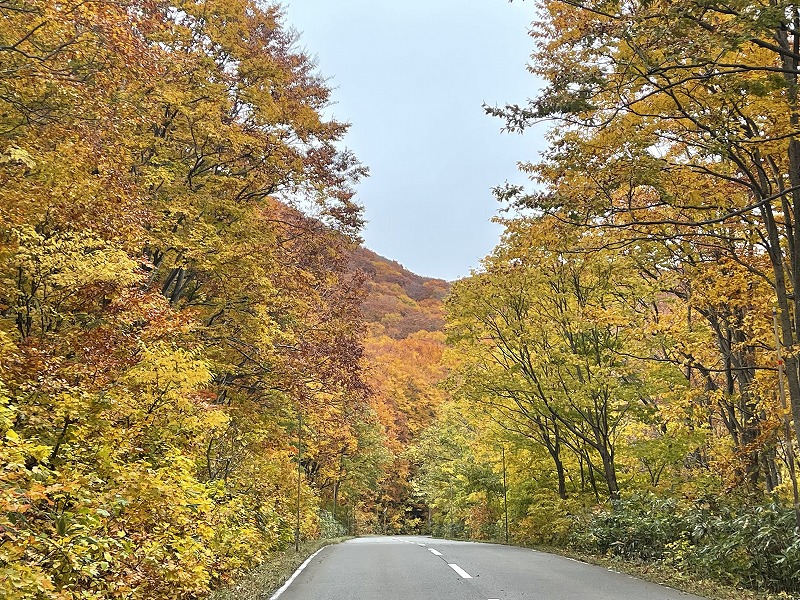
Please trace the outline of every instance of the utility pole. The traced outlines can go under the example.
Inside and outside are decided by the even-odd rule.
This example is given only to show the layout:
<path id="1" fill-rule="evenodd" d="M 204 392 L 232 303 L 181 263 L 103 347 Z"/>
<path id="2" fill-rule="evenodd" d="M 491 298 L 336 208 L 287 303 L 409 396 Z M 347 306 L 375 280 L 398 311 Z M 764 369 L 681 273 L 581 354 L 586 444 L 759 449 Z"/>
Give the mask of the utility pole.
<path id="1" fill-rule="evenodd" d="M 297 473 L 296 523 L 295 526 L 295 551 L 299 552 L 300 529 L 301 513 L 301 497 L 302 445 L 302 411 L 298 406 L 298 434 L 297 438 L 298 446 Z"/>
<path id="2" fill-rule="evenodd" d="M 776 309 L 773 308 L 772 312 L 777 358 L 779 396 L 783 413 L 784 433 L 787 459 L 793 490 L 793 494 L 795 517 L 796 521 L 795 526 L 800 529 L 800 499 L 798 493 L 798 488 L 793 447 L 792 434 L 787 405 L 784 378 L 784 362 L 782 356 L 782 348 L 779 335 L 777 313 Z"/>
<path id="3" fill-rule="evenodd" d="M 453 539 L 453 529 L 454 525 L 453 520 L 453 485 L 451 479 L 449 488 L 450 494 L 450 504 L 448 510 L 449 529 L 448 527 L 449 534 L 448 538 Z"/>
<path id="4" fill-rule="evenodd" d="M 506 469 L 505 448 L 503 444 L 502 449 L 502 456 L 503 478 L 503 493 L 504 499 L 505 533 L 505 543 L 508 544 L 509 542 L 509 528 L 508 515 L 507 492 L 507 473 Z"/>

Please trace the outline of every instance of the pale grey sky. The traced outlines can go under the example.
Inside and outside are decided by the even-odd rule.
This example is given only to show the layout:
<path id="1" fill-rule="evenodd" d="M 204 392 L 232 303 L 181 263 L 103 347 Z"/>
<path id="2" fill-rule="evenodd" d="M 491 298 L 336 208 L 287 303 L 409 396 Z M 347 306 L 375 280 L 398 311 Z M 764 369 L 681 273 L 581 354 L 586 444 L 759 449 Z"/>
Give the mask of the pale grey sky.
<path id="1" fill-rule="evenodd" d="M 345 143 L 372 172 L 359 187 L 358 199 L 366 207 L 365 245 L 379 254 L 399 262 L 417 274 L 451 280 L 467 275 L 496 244 L 501 229 L 489 221 L 499 207 L 490 190 L 506 180 L 520 184 L 526 180 L 517 170 L 516 161 L 534 159 L 542 146 L 541 135 L 500 134 L 501 121 L 484 115 L 481 105 L 523 101 L 535 94 L 536 81 L 525 69 L 534 41 L 526 34 L 535 16 L 533 2 L 494 0 L 285 0 L 286 24 L 300 31 L 300 46 L 318 58 L 319 69 L 335 89 L 332 115 L 353 124 Z"/>

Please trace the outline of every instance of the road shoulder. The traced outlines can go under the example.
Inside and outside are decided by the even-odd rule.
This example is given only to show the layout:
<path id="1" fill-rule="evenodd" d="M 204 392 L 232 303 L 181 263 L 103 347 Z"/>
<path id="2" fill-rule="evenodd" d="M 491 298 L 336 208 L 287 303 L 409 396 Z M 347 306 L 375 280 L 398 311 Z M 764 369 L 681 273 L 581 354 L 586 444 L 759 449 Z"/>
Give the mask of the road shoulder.
<path id="1" fill-rule="evenodd" d="M 295 551 L 293 547 L 274 554 L 263 563 L 240 577 L 232 584 L 216 590 L 210 595 L 209 600 L 263 600 L 270 597 L 290 579 L 295 572 L 313 555 L 326 546 L 342 542 L 349 538 L 310 540 L 301 544 L 299 551 Z"/>

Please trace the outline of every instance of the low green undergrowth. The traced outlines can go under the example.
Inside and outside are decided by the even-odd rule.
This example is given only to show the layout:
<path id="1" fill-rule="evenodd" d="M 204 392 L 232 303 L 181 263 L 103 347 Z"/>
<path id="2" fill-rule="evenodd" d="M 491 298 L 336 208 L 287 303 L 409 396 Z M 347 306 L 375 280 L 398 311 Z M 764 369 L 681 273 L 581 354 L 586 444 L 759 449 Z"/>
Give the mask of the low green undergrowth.
<path id="1" fill-rule="evenodd" d="M 644 495 L 616 501 L 610 506 L 598 511 L 582 524 L 578 520 L 571 534 L 569 546 L 579 551 L 643 563 L 659 564 L 678 572 L 690 574 L 699 579 L 716 581 L 734 587 L 774 593 L 800 594 L 800 531 L 796 528 L 794 512 L 775 503 L 754 506 L 731 502 L 721 503 L 715 500 L 689 502 Z"/>

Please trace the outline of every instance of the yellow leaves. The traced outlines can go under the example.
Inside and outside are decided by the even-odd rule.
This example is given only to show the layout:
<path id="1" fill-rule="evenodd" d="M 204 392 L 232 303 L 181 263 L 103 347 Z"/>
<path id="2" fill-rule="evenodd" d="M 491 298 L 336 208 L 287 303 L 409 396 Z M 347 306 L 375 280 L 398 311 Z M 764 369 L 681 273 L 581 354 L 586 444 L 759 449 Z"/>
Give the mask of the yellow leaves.
<path id="1" fill-rule="evenodd" d="M 199 352 L 175 346 L 168 342 L 162 341 L 150 344 L 140 343 L 139 361 L 121 377 L 120 382 L 125 388 L 119 387 L 114 394 L 115 398 L 110 416 L 125 416 L 130 428 L 128 434 L 133 437 L 126 445 L 116 450 L 125 453 L 143 453 L 150 440 L 161 444 L 168 443 L 175 448 L 182 448 L 185 452 L 198 451 L 209 439 L 225 430 L 231 419 L 230 413 L 220 406 L 210 403 L 212 397 L 205 390 L 212 377 L 209 362 L 202 358 Z M 113 456 L 105 453 L 105 461 L 113 460 Z"/>
<path id="2" fill-rule="evenodd" d="M 141 276 L 137 271 L 138 265 L 123 251 L 87 232 L 62 233 L 51 236 L 45 236 L 37 232 L 33 227 L 25 226 L 12 231 L 19 248 L 14 259 L 20 272 L 26 279 L 33 295 L 41 296 L 41 302 L 57 305 L 65 301 L 78 290 L 105 284 L 123 287 L 139 281 Z"/>
<path id="3" fill-rule="evenodd" d="M 182 406 L 187 405 L 189 394 L 211 381 L 211 374 L 208 363 L 200 357 L 197 352 L 174 346 L 167 342 L 157 342 L 150 345 L 142 344 L 140 351 L 140 361 L 125 374 L 125 381 L 131 386 L 152 398 L 162 398 Z"/>
<path id="4" fill-rule="evenodd" d="M 8 92 L 0 107 L 0 289 L 0 523 L 5 543 L 0 548 L 0 596 L 12 598 L 188 598 L 206 595 L 213 579 L 251 566 L 289 540 L 294 473 L 283 410 L 294 401 L 309 402 L 309 451 L 312 443 L 327 476 L 362 451 L 360 426 L 371 429 L 358 372 L 357 289 L 348 282 L 336 233 L 282 206 L 270 197 L 288 189 L 335 208 L 359 169 L 333 147 L 347 128 L 320 115 L 329 93 L 278 21 L 278 11 L 243 0 L 180 3 L 174 12 L 124 3 L 57 3 L 35 0 L 0 21 L 0 39 L 20 42 L 19 51 L 0 50 L 9 67 L 0 76 L 0 86 Z M 303 487 L 303 532 L 312 536 L 317 529 L 316 506 L 320 490 Z M 308 380 L 320 382 L 319 389 L 303 390 Z"/>
<path id="5" fill-rule="evenodd" d="M 0 154 L 0 165 L 7 164 L 21 164 L 28 168 L 33 168 L 36 164 L 33 158 L 28 151 L 17 146 L 12 145 Z"/>
<path id="6" fill-rule="evenodd" d="M 51 453 L 53 448 L 50 446 L 39 444 L 31 445 L 27 450 L 29 456 L 36 459 L 40 463 L 44 463 Z"/>
<path id="7" fill-rule="evenodd" d="M 209 410 L 204 413 L 201 422 L 198 426 L 198 429 L 209 431 L 221 430 L 229 423 L 231 418 L 228 413 L 222 410 Z"/>
<path id="8" fill-rule="evenodd" d="M 51 447 L 41 443 L 35 438 L 22 437 L 19 432 L 13 428 L 16 411 L 10 400 L 4 393 L 2 382 L 0 382 L 0 433 L 3 437 L 0 441 L 0 464 L 4 464 L 8 473 L 20 470 L 24 465 L 26 458 L 30 457 L 34 458 L 40 463 L 45 461 L 52 451 Z M 2 484 L 2 472 L 0 472 L 0 484 Z"/>
<path id="9" fill-rule="evenodd" d="M 141 185 L 146 188 L 157 188 L 163 185 L 170 185 L 176 182 L 180 177 L 180 172 L 177 167 L 170 165 L 148 165 L 140 168 L 141 179 L 140 180 Z"/>
<path id="10" fill-rule="evenodd" d="M 3 327 L 7 324 L 0 320 L 0 363 L 7 359 L 16 348 L 12 336 Z M 0 379 L 0 401 L 3 397 L 2 392 L 2 379 Z"/>
<path id="11" fill-rule="evenodd" d="M 49 598 L 69 599 L 73 597 L 60 594 L 54 595 L 50 593 L 54 591 L 54 586 L 50 577 L 41 567 L 25 566 L 20 567 L 2 566 L 0 570 L 0 596 L 7 598 L 33 598 L 40 594 L 44 594 Z M 4 552 L 0 552 L 0 559 L 7 559 Z"/>

